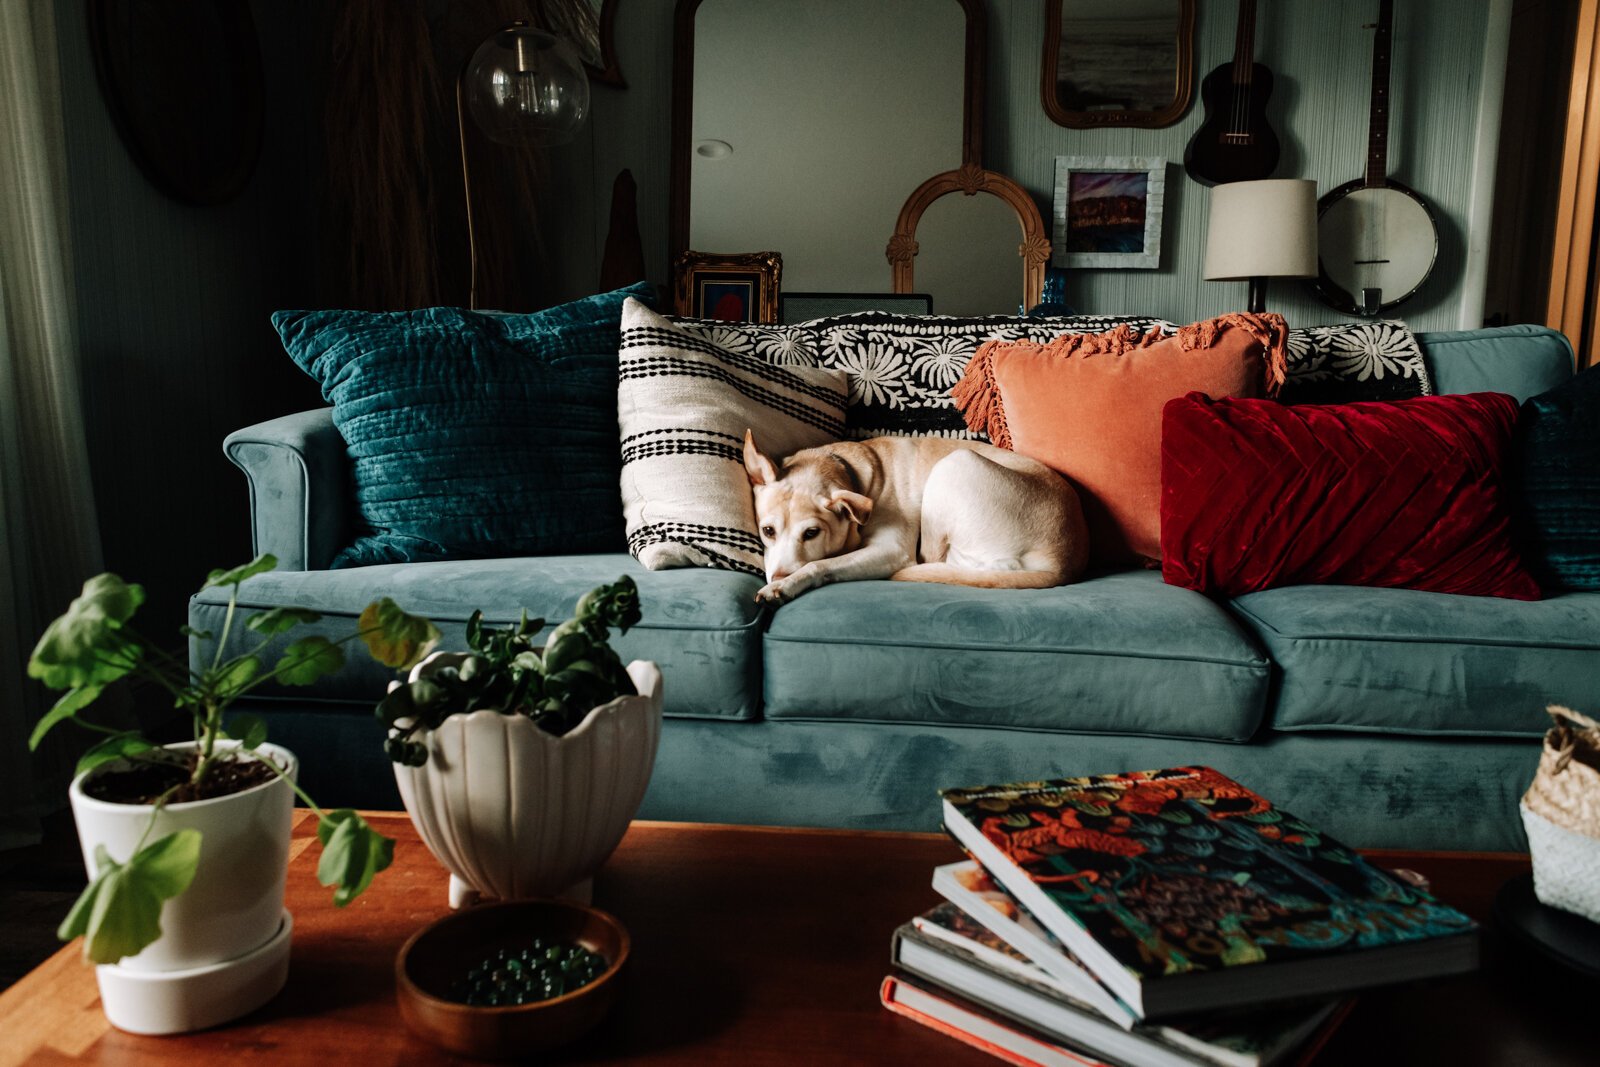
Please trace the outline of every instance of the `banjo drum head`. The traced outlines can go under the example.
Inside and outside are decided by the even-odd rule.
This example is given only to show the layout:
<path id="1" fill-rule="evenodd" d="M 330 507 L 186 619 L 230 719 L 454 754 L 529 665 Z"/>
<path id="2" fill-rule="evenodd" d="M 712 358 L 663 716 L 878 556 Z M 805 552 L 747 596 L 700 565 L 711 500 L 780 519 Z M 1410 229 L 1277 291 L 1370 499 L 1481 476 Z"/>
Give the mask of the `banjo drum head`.
<path id="1" fill-rule="evenodd" d="M 1379 289 L 1379 307 L 1388 308 L 1414 294 L 1431 271 L 1437 252 L 1437 235 L 1431 214 L 1421 201 L 1409 193 L 1390 187 L 1360 187 L 1326 205 L 1318 217 L 1319 260 L 1325 286 L 1330 283 L 1343 293 L 1329 292 L 1329 297 L 1349 299 L 1351 312 L 1360 310 L 1364 288 Z"/>

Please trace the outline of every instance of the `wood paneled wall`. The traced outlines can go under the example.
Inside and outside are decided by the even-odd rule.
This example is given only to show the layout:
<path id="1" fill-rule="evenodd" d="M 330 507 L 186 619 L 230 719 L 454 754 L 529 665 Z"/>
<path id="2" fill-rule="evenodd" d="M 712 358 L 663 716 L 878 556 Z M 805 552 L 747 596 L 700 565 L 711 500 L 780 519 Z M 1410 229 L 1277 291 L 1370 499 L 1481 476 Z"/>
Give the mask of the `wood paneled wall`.
<path id="1" fill-rule="evenodd" d="M 1048 218 L 1056 155 L 1162 155 L 1172 160 L 1161 269 L 1075 272 L 1069 283 L 1069 301 L 1082 310 L 1100 313 L 1133 312 L 1190 320 L 1244 305 L 1244 283 L 1212 283 L 1200 279 L 1206 220 L 1205 190 L 1181 174 L 1182 148 L 1203 117 L 1196 106 L 1177 125 L 1161 130 L 1068 130 L 1047 119 L 1038 96 L 1045 0 L 986 0 L 991 24 L 985 162 L 1029 188 Z M 1442 227 L 1439 265 L 1418 296 L 1397 311 L 1419 330 L 1457 327 L 1468 235 L 1466 229 L 1490 0 L 1404 0 L 1396 6 L 1390 170 L 1433 203 Z M 630 88 L 595 87 L 593 122 L 578 142 L 552 153 L 559 224 L 547 237 L 558 275 L 550 298 L 571 298 L 593 290 L 598 274 L 611 183 L 619 169 L 630 168 L 638 182 L 640 225 L 652 279 L 666 280 L 667 139 L 670 96 L 672 3 L 667 0 L 623 0 L 617 20 L 619 58 Z M 1274 71 L 1278 85 L 1268 112 L 1285 144 L 1279 176 L 1312 177 L 1324 191 L 1361 173 L 1365 152 L 1372 36 L 1377 0 L 1277 0 L 1259 7 L 1256 57 Z M 1196 27 L 1196 65 L 1199 75 L 1232 58 L 1236 6 L 1223 0 L 1201 0 Z M 1337 321 L 1341 316 L 1317 302 L 1298 282 L 1279 282 L 1268 303 L 1297 324 Z"/>

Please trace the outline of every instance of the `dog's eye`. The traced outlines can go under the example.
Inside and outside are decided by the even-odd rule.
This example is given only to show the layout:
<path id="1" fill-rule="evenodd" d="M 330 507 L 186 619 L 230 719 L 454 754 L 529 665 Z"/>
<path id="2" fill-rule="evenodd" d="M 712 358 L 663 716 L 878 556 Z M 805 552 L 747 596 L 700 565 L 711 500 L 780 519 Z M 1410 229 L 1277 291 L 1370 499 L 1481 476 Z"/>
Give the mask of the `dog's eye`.
<path id="1" fill-rule="evenodd" d="M 802 535 L 802 539 L 808 541 L 813 539 L 821 533 L 821 529 L 817 527 L 810 527 L 805 530 Z"/>
<path id="2" fill-rule="evenodd" d="M 775 538 L 775 531 L 773 527 L 769 525 L 765 526 L 762 526 L 760 530 L 761 536 L 769 540 Z"/>

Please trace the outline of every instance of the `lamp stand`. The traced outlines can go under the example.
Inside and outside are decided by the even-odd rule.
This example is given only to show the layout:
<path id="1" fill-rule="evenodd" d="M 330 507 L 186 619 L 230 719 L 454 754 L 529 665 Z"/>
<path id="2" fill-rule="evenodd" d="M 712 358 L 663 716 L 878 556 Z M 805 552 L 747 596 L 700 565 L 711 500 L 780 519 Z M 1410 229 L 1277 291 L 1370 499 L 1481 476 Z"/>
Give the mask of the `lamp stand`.
<path id="1" fill-rule="evenodd" d="M 469 171 L 463 96 L 468 62 L 463 67 L 456 80 L 456 104 L 466 216 L 466 234 L 468 239 L 470 266 L 469 299 L 468 310 L 477 310 L 477 288 L 478 262 L 473 221 L 471 180 Z"/>
<path id="2" fill-rule="evenodd" d="M 1259 314 L 1266 312 L 1266 301 L 1267 281 L 1266 277 L 1253 277 L 1249 278 L 1248 312 Z"/>

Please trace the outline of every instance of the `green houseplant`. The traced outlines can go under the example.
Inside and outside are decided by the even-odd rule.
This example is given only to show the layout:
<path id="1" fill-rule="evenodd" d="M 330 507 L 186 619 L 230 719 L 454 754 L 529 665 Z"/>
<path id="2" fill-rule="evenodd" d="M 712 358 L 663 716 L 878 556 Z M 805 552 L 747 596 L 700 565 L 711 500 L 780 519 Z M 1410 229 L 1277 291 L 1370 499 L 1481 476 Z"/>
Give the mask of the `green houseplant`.
<path id="1" fill-rule="evenodd" d="M 211 572 L 205 586 L 229 588 L 229 604 L 220 634 L 181 629 L 196 646 L 195 667 L 134 629 L 132 620 L 144 597 L 143 588 L 109 573 L 90 578 L 66 612 L 48 626 L 29 659 L 28 673 L 48 687 L 67 691 L 34 728 L 31 747 L 66 720 L 104 736 L 80 758 L 71 793 L 91 879 L 57 932 L 65 941 L 82 935 L 88 961 L 163 972 L 190 969 L 257 947 L 261 932 L 231 930 L 258 916 L 269 936 L 282 924 L 282 878 L 294 795 L 315 813 L 322 850 L 316 873 L 340 907 L 357 897 L 391 861 L 393 845 L 350 809 L 323 810 L 296 784 L 294 755 L 267 743 L 265 722 L 252 714 L 228 714 L 235 700 L 265 684 L 307 685 L 343 666 L 345 644 L 360 637 L 375 659 L 403 670 L 425 657 L 439 638 L 431 623 L 409 616 L 386 598 L 368 606 L 355 632 L 335 641 L 321 635 L 299 636 L 266 662 L 267 649 L 318 614 L 287 606 L 243 615 L 238 606 L 240 583 L 276 567 L 276 558 L 265 554 L 245 565 Z M 82 714 L 108 687 L 120 682 L 149 684 L 166 692 L 193 720 L 193 741 L 160 747 L 138 731 L 119 731 L 88 721 Z M 226 816 L 223 804 L 269 804 L 266 814 Z M 224 840 L 233 823 L 248 823 L 257 836 Z M 262 853 L 283 850 L 283 865 Z M 246 905 L 222 894 L 250 894 Z M 251 878 L 273 885 L 236 885 Z M 213 857 L 209 874 L 202 855 Z"/>
<path id="2" fill-rule="evenodd" d="M 636 661 L 625 666 L 608 642 L 612 627 L 625 631 L 641 620 L 638 590 L 626 576 L 583 595 L 570 618 L 541 638 L 545 620 L 526 617 L 505 628 L 487 627 L 478 611 L 467 622 L 467 652 L 436 652 L 413 668 L 405 681 L 394 683 L 376 713 L 391 727 L 387 747 L 405 807 L 426 846 L 451 873 L 450 900 L 456 906 L 477 896 L 502 899 L 585 894 L 588 879 L 616 847 L 644 796 L 659 740 L 662 678 L 654 663 Z"/>

